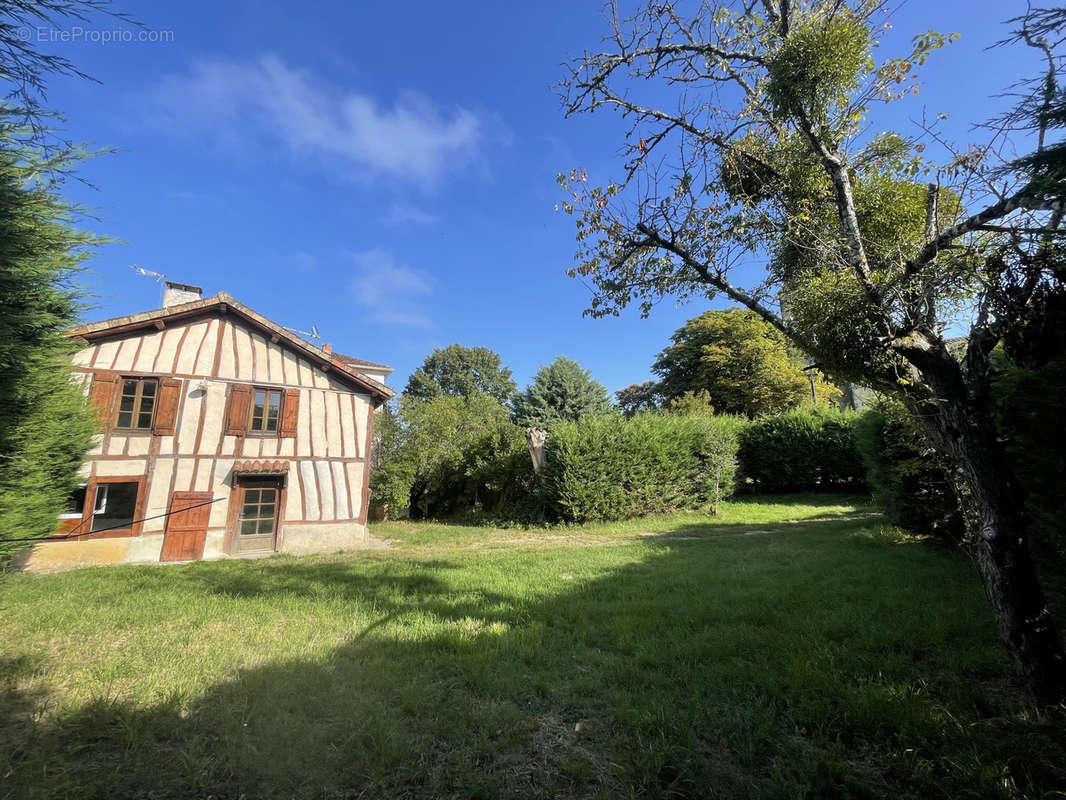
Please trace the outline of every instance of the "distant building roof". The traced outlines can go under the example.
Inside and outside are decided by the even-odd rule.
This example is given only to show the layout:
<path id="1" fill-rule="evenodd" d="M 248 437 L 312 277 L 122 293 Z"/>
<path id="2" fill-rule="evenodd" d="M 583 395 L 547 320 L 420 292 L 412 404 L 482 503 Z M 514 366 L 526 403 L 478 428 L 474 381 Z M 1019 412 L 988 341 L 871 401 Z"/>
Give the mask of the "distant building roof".
<path id="1" fill-rule="evenodd" d="M 334 352 L 333 354 L 334 358 L 340 360 L 346 364 L 358 367 L 368 367 L 377 370 L 384 371 L 391 374 L 394 370 L 391 366 L 385 365 L 361 359 L 340 353 Z"/>

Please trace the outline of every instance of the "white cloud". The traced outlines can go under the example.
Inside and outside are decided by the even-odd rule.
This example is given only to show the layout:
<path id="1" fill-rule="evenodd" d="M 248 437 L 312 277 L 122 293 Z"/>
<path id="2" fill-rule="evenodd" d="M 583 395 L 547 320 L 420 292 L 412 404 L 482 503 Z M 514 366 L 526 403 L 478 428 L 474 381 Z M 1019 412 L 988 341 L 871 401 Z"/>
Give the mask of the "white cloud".
<path id="1" fill-rule="evenodd" d="M 435 224 L 439 220 L 438 216 L 415 207 L 400 203 L 396 203 L 391 208 L 382 218 L 382 222 L 389 225 L 402 225 L 406 224 L 425 225 Z"/>
<path id="2" fill-rule="evenodd" d="M 432 285 L 426 277 L 404 265 L 398 263 L 390 253 L 380 248 L 352 254 L 356 269 L 351 288 L 357 302 L 371 311 L 372 318 L 380 323 L 414 327 L 433 328 L 433 321 L 424 309 L 420 298 L 432 294 Z"/>
<path id="3" fill-rule="evenodd" d="M 294 152 L 348 161 L 359 173 L 380 173 L 417 183 L 433 183 L 445 169 L 467 162 L 484 137 L 485 122 L 478 114 L 460 107 L 446 112 L 421 94 L 410 92 L 400 95 L 391 106 L 382 107 L 369 94 L 340 90 L 310 72 L 292 68 L 277 56 L 267 55 L 252 63 L 225 61 L 198 61 L 187 74 L 166 77 L 158 94 L 162 102 L 185 121 L 194 113 L 207 129 L 227 138 L 241 139 L 239 128 L 250 123 L 259 127 L 255 134 L 280 137 Z"/>

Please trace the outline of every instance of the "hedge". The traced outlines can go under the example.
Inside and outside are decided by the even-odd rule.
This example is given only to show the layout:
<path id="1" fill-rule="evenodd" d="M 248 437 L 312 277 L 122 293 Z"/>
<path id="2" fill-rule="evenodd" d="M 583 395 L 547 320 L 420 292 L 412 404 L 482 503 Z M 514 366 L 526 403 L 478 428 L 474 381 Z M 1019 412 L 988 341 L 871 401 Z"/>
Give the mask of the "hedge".
<path id="1" fill-rule="evenodd" d="M 719 502 L 731 493 L 735 475 L 738 424 L 733 418 L 694 414 L 660 414 L 645 412 L 628 419 L 616 414 L 554 425 L 545 447 L 542 496 L 549 515 L 562 521 L 575 522 L 615 520 L 685 509 L 705 509 L 714 512 Z"/>
<path id="2" fill-rule="evenodd" d="M 952 540 L 961 539 L 963 524 L 955 494 L 947 473 L 910 414 L 900 402 L 881 398 L 860 415 L 855 426 L 856 443 L 867 469 L 868 481 L 875 500 L 893 524 L 917 533 L 929 534 Z"/>
<path id="3" fill-rule="evenodd" d="M 809 407 L 757 419 L 742 429 L 739 439 L 740 486 L 747 491 L 766 493 L 803 491 L 847 490 L 866 490 L 866 480 L 863 462 L 855 446 L 853 429 L 856 417 L 854 413 L 819 407 Z"/>

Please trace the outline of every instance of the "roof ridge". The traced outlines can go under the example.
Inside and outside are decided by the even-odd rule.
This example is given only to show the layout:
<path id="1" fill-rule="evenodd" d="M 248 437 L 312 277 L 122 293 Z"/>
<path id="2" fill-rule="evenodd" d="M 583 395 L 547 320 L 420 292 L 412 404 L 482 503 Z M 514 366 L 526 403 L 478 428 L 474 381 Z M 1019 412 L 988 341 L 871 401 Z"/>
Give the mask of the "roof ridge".
<path id="1" fill-rule="evenodd" d="M 326 351 L 310 343 L 237 300 L 225 291 L 220 291 L 214 295 L 185 303 L 145 311 L 72 327 L 67 329 L 66 336 L 73 338 L 101 335 L 116 329 L 135 329 L 169 317 L 192 314 L 217 306 L 229 306 L 239 314 L 288 342 L 292 346 L 304 351 L 324 364 L 334 367 L 385 399 L 392 397 L 396 393 L 391 388 L 334 358 L 338 354 Z"/>

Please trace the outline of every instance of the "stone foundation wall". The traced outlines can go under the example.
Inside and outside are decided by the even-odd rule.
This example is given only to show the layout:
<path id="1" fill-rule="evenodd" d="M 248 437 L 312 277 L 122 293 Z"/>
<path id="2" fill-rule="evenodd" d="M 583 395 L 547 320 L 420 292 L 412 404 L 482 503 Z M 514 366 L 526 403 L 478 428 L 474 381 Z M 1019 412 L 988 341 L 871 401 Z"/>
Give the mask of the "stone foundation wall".
<path id="1" fill-rule="evenodd" d="M 137 537 L 105 538 L 74 541 L 49 541 L 38 543 L 17 556 L 12 564 L 15 569 L 31 572 L 52 572 L 91 566 L 158 563 L 164 540 L 163 534 L 147 534 Z M 371 541 L 366 527 L 356 522 L 321 524 L 283 524 L 276 552 L 298 555 L 317 553 L 328 553 L 368 547 Z M 224 551 L 225 531 L 208 531 L 202 560 L 215 560 L 233 557 Z"/>
<path id="2" fill-rule="evenodd" d="M 278 544 L 278 551 L 296 555 L 312 553 L 324 553 L 364 547 L 369 543 L 369 536 L 365 526 L 353 522 L 323 524 L 284 524 Z"/>

